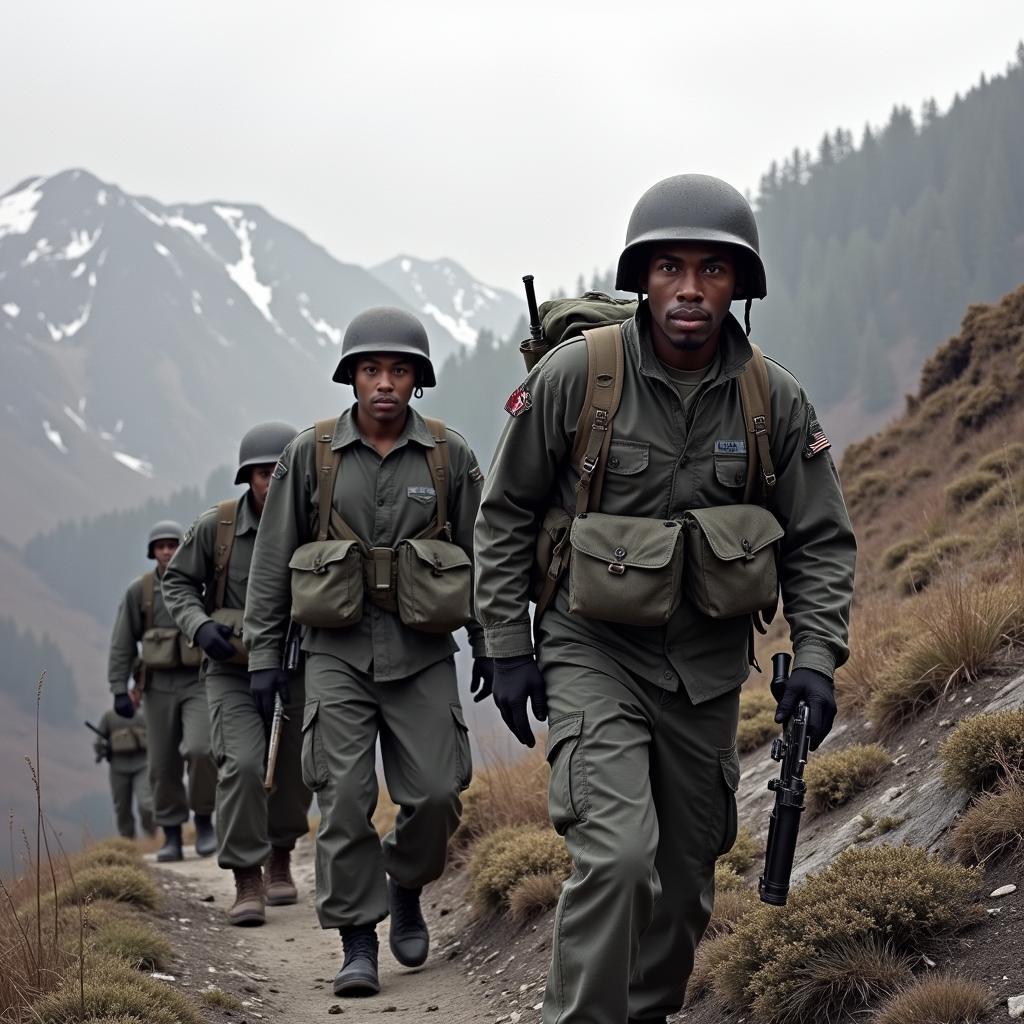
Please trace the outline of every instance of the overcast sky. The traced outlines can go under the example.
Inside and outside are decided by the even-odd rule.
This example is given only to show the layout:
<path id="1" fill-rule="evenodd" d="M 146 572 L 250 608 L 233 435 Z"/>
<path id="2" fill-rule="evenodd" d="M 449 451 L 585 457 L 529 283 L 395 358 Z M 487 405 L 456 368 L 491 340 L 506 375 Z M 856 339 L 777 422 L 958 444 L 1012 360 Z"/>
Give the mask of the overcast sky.
<path id="1" fill-rule="evenodd" d="M 0 194 L 26 176 L 81 166 L 125 188 L 166 202 L 226 199 L 258 203 L 322 243 L 340 259 L 370 265 L 400 252 L 456 259 L 484 281 L 517 289 L 520 274 L 534 272 L 543 291 L 573 283 L 578 272 L 615 261 L 632 204 L 656 179 L 684 171 L 710 172 L 752 191 L 766 166 L 795 147 L 814 149 L 824 129 L 882 123 L 896 101 L 914 108 L 933 95 L 943 109 L 981 75 L 1004 71 L 1024 33 L 1022 0 L 823 3 L 769 2 L 491 2 L 448 0 L 385 3 L 180 0 L 160 5 L 142 0 L 4 3 L 0 55 Z"/>

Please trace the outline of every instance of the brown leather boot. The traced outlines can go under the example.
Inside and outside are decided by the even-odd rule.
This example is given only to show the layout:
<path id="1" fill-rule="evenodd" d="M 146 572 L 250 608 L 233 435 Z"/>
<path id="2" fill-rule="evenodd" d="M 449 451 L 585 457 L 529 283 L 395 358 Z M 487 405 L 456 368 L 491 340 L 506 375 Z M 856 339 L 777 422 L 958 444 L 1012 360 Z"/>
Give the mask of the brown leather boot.
<path id="1" fill-rule="evenodd" d="M 290 850 L 272 847 L 271 855 L 266 864 L 266 903 L 270 906 L 290 905 L 297 903 L 297 890 L 292 878 L 290 870 Z"/>
<path id="2" fill-rule="evenodd" d="M 258 926 L 265 923 L 265 908 L 262 869 L 258 865 L 254 867 L 233 869 L 236 888 L 236 900 L 228 912 L 230 924 L 238 926 Z"/>

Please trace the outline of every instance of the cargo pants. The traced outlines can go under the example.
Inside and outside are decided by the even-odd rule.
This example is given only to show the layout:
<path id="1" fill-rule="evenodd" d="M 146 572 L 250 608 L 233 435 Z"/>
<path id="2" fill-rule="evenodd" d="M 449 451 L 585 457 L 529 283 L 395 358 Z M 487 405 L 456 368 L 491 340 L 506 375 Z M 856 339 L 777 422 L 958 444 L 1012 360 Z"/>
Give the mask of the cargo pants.
<path id="1" fill-rule="evenodd" d="M 543 1024 L 619 1024 L 661 1020 L 680 1009 L 697 945 L 708 924 L 713 905 L 715 860 L 734 844 L 737 828 L 735 793 L 740 775 L 735 743 L 740 689 L 700 704 L 693 705 L 682 688 L 675 693 L 657 687 L 608 659 L 604 671 L 564 663 L 542 665 L 548 693 L 549 727 L 547 754 L 551 769 L 549 808 L 554 827 L 565 837 L 574 868 L 563 888 L 555 915 L 551 965 L 543 1007 Z"/>
<path id="2" fill-rule="evenodd" d="M 249 675 L 230 666 L 208 665 L 205 676 L 213 754 L 218 769 L 216 791 L 218 848 L 218 866 L 227 869 L 253 867 L 266 862 L 272 848 L 291 850 L 297 839 L 308 831 L 307 815 L 312 795 L 302 781 L 300 759 L 302 713 L 305 701 L 302 674 L 293 674 L 274 776 L 274 788 L 268 796 L 264 784 L 269 730 L 259 712 L 249 689 Z"/>
<path id="3" fill-rule="evenodd" d="M 316 910 L 323 929 L 378 923 L 389 914 L 385 873 L 405 888 L 418 888 L 438 878 L 444 870 L 449 839 L 458 826 L 461 813 L 460 792 L 469 785 L 472 770 L 469 739 L 460 704 L 453 658 L 448 657 L 405 679 L 380 683 L 330 654 L 308 652 L 306 664 L 306 703 L 303 717 L 302 764 L 304 781 L 316 794 L 321 816 L 316 839 Z M 394 830 L 381 840 L 372 823 L 378 792 L 375 749 L 379 734 L 386 788 L 399 809 Z"/>
<path id="4" fill-rule="evenodd" d="M 143 705 L 147 720 L 149 777 L 156 824 L 162 827 L 181 825 L 188 820 L 190 810 L 197 815 L 213 815 L 215 802 L 216 766 L 211 755 L 209 720 L 205 688 L 193 670 L 185 671 L 152 672 L 143 694 Z M 187 766 L 188 790 L 182 780 Z"/>
<path id="5" fill-rule="evenodd" d="M 109 766 L 109 778 L 118 832 L 121 837 L 136 838 L 136 826 L 133 803 L 137 806 L 140 822 L 144 831 L 151 833 L 155 826 L 149 783 L 146 753 L 142 752 L 130 755 L 114 755 Z"/>

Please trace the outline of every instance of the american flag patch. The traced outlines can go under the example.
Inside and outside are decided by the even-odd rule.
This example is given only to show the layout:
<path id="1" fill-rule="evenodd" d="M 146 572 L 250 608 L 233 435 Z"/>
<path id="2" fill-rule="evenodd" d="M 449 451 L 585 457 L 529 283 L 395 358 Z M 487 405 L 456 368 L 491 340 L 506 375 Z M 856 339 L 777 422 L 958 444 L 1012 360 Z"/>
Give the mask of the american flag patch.
<path id="1" fill-rule="evenodd" d="M 820 425 L 815 421 L 813 421 L 809 430 L 806 445 L 803 451 L 804 458 L 809 459 L 831 447 L 831 443 L 828 439 Z"/>

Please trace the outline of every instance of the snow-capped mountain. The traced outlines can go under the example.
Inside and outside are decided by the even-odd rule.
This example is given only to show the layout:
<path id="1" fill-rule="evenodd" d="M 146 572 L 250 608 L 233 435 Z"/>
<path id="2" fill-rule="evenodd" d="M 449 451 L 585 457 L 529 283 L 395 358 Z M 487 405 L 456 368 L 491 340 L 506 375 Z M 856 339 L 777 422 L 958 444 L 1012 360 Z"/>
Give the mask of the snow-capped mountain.
<path id="1" fill-rule="evenodd" d="M 464 345 L 473 346 L 481 329 L 491 330 L 499 339 L 507 336 L 525 310 L 525 300 L 505 290 L 478 282 L 461 265 L 449 259 L 427 261 L 406 255 L 401 255 L 372 268 L 370 272 L 395 292 L 412 308 L 447 331 Z"/>
<path id="2" fill-rule="evenodd" d="M 212 468 L 233 461 L 240 435 L 256 421 L 281 418 L 300 427 L 348 403 L 351 394 L 330 382 L 344 328 L 357 312 L 380 303 L 422 310 L 365 268 L 340 262 L 306 236 L 256 206 L 230 202 L 167 206 L 145 196 L 134 196 L 80 169 L 28 180 L 0 197 L 0 442 L 5 499 L 0 517 L 0 535 L 17 543 L 57 522 L 139 503 L 148 496 L 204 480 Z M 464 332 L 457 340 L 441 321 L 425 317 L 437 366 L 469 339 Z M 454 309 L 479 286 L 466 274 L 449 297 L 435 296 L 438 309 Z"/>

